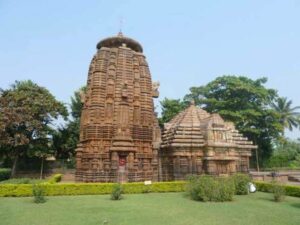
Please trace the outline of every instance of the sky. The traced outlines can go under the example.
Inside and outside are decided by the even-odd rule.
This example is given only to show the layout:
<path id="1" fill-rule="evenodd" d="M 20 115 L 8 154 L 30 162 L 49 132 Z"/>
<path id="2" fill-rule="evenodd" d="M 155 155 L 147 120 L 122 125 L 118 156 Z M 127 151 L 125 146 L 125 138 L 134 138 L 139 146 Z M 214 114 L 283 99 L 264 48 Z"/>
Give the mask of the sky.
<path id="1" fill-rule="evenodd" d="M 243 75 L 255 79 L 262 77 L 268 77 L 267 87 L 277 89 L 280 96 L 284 96 L 293 101 L 293 105 L 300 105 L 300 0 L 216 0 L 212 1 L 188 0 L 184 1 L 166 0 L 153 0 L 149 1 L 133 0 L 88 0 L 84 1 L 54 0 L 49 1 L 27 0 L 0 0 L 0 88 L 7 88 L 16 80 L 30 79 L 42 86 L 46 87 L 57 99 L 70 104 L 70 98 L 75 91 L 86 83 L 89 63 L 96 52 L 96 45 L 101 39 L 115 35 L 122 29 L 123 34 L 133 38 L 141 43 L 151 71 L 153 81 L 160 81 L 160 98 L 154 102 L 159 106 L 159 101 L 165 98 L 181 98 L 188 93 L 190 87 L 204 85 L 222 75 Z M 300 131 L 288 132 L 288 136 L 292 138 L 300 138 Z"/>

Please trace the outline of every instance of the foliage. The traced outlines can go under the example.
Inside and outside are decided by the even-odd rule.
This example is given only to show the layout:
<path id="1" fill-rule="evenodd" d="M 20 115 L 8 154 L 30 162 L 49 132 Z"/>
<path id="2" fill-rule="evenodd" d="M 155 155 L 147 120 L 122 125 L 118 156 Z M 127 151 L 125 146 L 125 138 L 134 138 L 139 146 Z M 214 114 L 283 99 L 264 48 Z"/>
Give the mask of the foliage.
<path id="1" fill-rule="evenodd" d="M 276 147 L 274 152 L 266 164 L 267 167 L 270 168 L 291 167 L 289 168 L 297 167 L 295 168 L 300 167 L 300 142 L 287 139 L 287 140 L 282 143 L 279 143 Z"/>
<path id="2" fill-rule="evenodd" d="M 272 181 L 272 185 L 271 192 L 273 193 L 274 201 L 279 202 L 283 201 L 285 197 L 285 188 L 281 183 L 274 181 Z"/>
<path id="3" fill-rule="evenodd" d="M 69 119 L 65 126 L 60 127 L 54 134 L 53 137 L 53 146 L 55 150 L 56 154 L 56 158 L 68 159 L 74 157 L 75 155 L 75 150 L 77 146 L 78 140 L 79 142 L 80 119 L 82 109 L 83 105 L 83 98 L 86 91 L 86 86 L 83 86 L 78 90 L 74 92 L 74 96 L 71 97 L 71 106 L 70 104 L 72 118 Z"/>
<path id="4" fill-rule="evenodd" d="M 34 184 L 47 183 L 52 184 L 60 182 L 62 178 L 62 174 L 55 174 L 47 180 L 38 179 L 24 178 L 18 178 L 10 179 L 0 182 L 0 184 Z"/>
<path id="5" fill-rule="evenodd" d="M 293 129 L 294 128 L 298 128 L 300 125 L 300 112 L 295 111 L 300 109 L 300 106 L 292 107 L 292 101 L 290 100 L 286 100 L 288 99 L 284 97 L 280 97 L 276 99 L 276 101 L 271 104 L 272 108 L 280 114 L 280 123 L 282 124 L 283 128 L 288 128 L 291 132 Z M 283 135 L 284 134 L 284 130 L 282 130 Z"/>
<path id="6" fill-rule="evenodd" d="M 112 189 L 111 198 L 113 200 L 120 200 L 124 197 L 122 197 L 123 191 L 122 185 L 120 184 L 114 184 L 114 185 Z"/>
<path id="7" fill-rule="evenodd" d="M 50 150 L 50 137 L 53 130 L 51 126 L 54 119 L 57 119 L 60 115 L 65 119 L 68 113 L 64 104 L 56 100 L 54 96 L 45 88 L 41 87 L 29 80 L 25 81 L 17 81 L 12 85 L 10 89 L 4 90 L 0 90 L 0 151 L 14 160 L 12 171 L 12 175 L 14 175 L 19 157 L 25 154 L 44 157 Z"/>
<path id="8" fill-rule="evenodd" d="M 44 180 L 38 179 L 24 178 L 13 178 L 15 179 L 10 179 L 0 182 L 0 184 L 33 184 L 42 183 L 46 181 Z"/>
<path id="9" fill-rule="evenodd" d="M 274 184 L 267 182 L 256 181 L 254 182 L 258 191 L 267 192 L 273 193 L 272 192 Z M 300 197 L 300 186 L 284 185 L 285 193 L 288 196 Z"/>
<path id="10" fill-rule="evenodd" d="M 34 202 L 37 203 L 44 203 L 46 202 L 45 195 L 44 197 L 45 193 L 43 186 L 39 184 L 34 184 L 32 187 L 32 193 L 34 198 Z"/>
<path id="11" fill-rule="evenodd" d="M 159 118 L 159 122 L 160 126 L 163 126 L 163 124 L 168 122 L 176 115 L 181 111 L 186 108 L 187 104 L 179 99 L 170 99 L 166 98 L 162 101 L 160 101 L 162 113 L 161 111 L 161 118 Z"/>
<path id="12" fill-rule="evenodd" d="M 232 176 L 232 177 L 234 181 L 235 187 L 235 194 L 240 195 L 245 195 L 249 194 L 249 189 L 248 185 L 251 180 L 250 176 L 248 174 L 244 174 L 238 173 Z"/>
<path id="13" fill-rule="evenodd" d="M 53 176 L 49 178 L 48 182 L 51 183 L 57 183 L 61 181 L 63 175 L 61 174 L 54 174 Z"/>
<path id="14" fill-rule="evenodd" d="M 107 194 L 111 194 L 114 184 L 112 183 L 58 183 L 54 184 L 44 183 L 43 186 L 45 191 L 45 195 L 49 196 L 66 195 L 92 195 Z M 143 193 L 146 188 L 151 190 L 149 191 L 153 193 L 166 192 L 183 192 L 185 189 L 186 182 L 180 181 L 174 182 L 156 182 L 146 186 L 144 183 L 126 183 L 122 185 L 124 194 L 128 194 Z M 5 197 L 9 196 L 18 197 L 32 196 L 32 184 L 0 184 L 0 197 Z"/>
<path id="15" fill-rule="evenodd" d="M 6 180 L 10 178 L 11 170 L 12 169 L 6 168 L 0 168 L 0 181 Z"/>
<path id="16" fill-rule="evenodd" d="M 235 192 L 235 188 L 233 180 L 229 177 L 223 177 L 203 176 L 193 176 L 189 178 L 189 181 L 187 185 L 187 191 L 190 196 L 193 200 L 206 202 L 207 201 L 221 202 L 226 201 L 232 201 Z"/>
<path id="17" fill-rule="evenodd" d="M 190 94 L 186 95 L 183 100 L 187 101 L 193 99 L 197 105 L 202 105 L 204 109 L 211 113 L 219 113 L 225 120 L 234 122 L 237 129 L 256 144 L 259 148 L 258 150 L 261 159 L 265 160 L 271 155 L 273 148 L 272 142 L 278 139 L 283 128 L 282 124 L 280 122 L 280 114 L 270 107 L 270 104 L 277 98 L 277 93 L 275 90 L 266 88 L 265 85 L 268 79 L 264 78 L 255 80 L 242 76 L 223 76 L 218 78 L 204 86 L 190 88 Z"/>

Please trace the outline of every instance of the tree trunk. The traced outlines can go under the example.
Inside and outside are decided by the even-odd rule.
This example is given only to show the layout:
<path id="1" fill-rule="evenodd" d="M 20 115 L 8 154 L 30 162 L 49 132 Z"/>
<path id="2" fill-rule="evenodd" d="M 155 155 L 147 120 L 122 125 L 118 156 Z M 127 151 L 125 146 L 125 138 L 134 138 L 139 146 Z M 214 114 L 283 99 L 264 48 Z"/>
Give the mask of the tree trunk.
<path id="1" fill-rule="evenodd" d="M 44 157 L 42 157 L 41 160 L 41 164 L 40 175 L 40 179 L 44 178 L 43 177 L 44 163 Z"/>
<path id="2" fill-rule="evenodd" d="M 259 160 L 258 157 L 259 159 L 258 152 L 258 148 L 256 148 L 256 160 L 257 172 L 261 171 L 260 170 L 259 164 Z"/>
<path id="3" fill-rule="evenodd" d="M 16 174 L 17 166 L 19 155 L 16 155 L 14 159 L 12 168 L 11 173 L 11 177 L 14 178 Z"/>

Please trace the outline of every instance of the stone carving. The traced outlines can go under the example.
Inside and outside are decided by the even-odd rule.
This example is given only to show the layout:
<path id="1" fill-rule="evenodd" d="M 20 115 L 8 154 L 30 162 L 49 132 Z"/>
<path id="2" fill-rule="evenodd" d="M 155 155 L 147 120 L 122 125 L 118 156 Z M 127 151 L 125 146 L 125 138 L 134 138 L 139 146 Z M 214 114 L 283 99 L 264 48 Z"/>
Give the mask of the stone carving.
<path id="1" fill-rule="evenodd" d="M 157 133 L 159 129 L 156 117 L 153 117 L 154 111 L 151 75 L 145 57 L 142 53 L 142 46 L 134 40 L 119 34 L 118 36 L 107 38 L 99 42 L 97 46 L 98 51 L 93 58 L 89 69 L 86 95 L 81 97 L 84 103 L 82 114 L 80 129 L 80 142 L 78 145 L 76 159 L 77 163 L 76 168 L 76 180 L 83 182 L 115 182 L 120 181 L 125 182 L 150 180 L 154 181 L 158 179 L 158 166 L 157 151 L 158 144 Z"/>
<path id="2" fill-rule="evenodd" d="M 158 90 L 160 86 L 160 83 L 158 82 L 153 82 L 152 85 L 152 95 L 155 99 L 156 98 L 159 96 L 159 91 Z"/>
<path id="3" fill-rule="evenodd" d="M 86 94 L 81 93 L 81 99 L 84 104 L 82 111 L 80 129 L 80 142 L 76 150 L 76 180 L 82 182 L 129 182 L 185 179 L 187 174 L 230 174 L 238 171 L 247 172 L 249 168 L 249 159 L 252 149 L 257 148 L 253 144 L 236 131 L 233 124 L 225 121 L 217 114 L 210 114 L 195 106 L 194 102 L 185 110 L 177 115 L 168 123 L 164 125 L 164 131 L 162 135 L 154 109 L 153 98 L 158 98 L 160 82 L 152 82 L 148 64 L 143 53 L 142 47 L 137 41 L 119 34 L 118 36 L 107 38 L 101 41 L 97 45 L 98 50 L 91 62 L 88 73 Z"/>
<path id="4" fill-rule="evenodd" d="M 213 175 L 230 174 L 237 172 L 248 172 L 249 168 L 249 158 L 251 155 L 251 150 L 257 148 L 253 144 L 240 134 L 234 127 L 232 123 L 227 123 L 217 114 L 210 114 L 203 110 L 192 103 L 188 108 L 173 118 L 169 123 L 165 124 L 165 129 L 162 137 L 162 141 L 160 153 L 161 167 L 161 172 L 160 176 L 161 180 L 179 180 L 183 179 L 190 174 L 202 174 L 204 173 Z"/>

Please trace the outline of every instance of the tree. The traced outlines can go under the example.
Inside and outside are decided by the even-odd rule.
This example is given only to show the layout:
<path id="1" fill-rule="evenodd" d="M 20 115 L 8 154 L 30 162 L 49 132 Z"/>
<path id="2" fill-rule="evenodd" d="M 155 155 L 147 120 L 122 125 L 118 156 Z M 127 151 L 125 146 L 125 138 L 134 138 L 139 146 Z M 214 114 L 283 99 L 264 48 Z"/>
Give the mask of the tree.
<path id="1" fill-rule="evenodd" d="M 268 79 L 264 78 L 255 80 L 242 76 L 223 76 L 218 78 L 204 86 L 190 88 L 190 93 L 183 98 L 187 101 L 193 99 L 197 105 L 202 105 L 209 113 L 219 113 L 225 120 L 234 122 L 237 129 L 255 143 L 258 147 L 257 158 L 259 152 L 259 156 L 262 160 L 266 160 L 271 155 L 273 148 L 273 141 L 278 139 L 280 132 L 282 129 L 282 125 L 279 121 L 280 115 L 270 107 L 271 102 L 277 97 L 277 90 L 269 89 L 264 86 Z"/>
<path id="2" fill-rule="evenodd" d="M 278 143 L 278 145 L 276 145 L 274 153 L 272 155 L 268 161 L 267 164 L 268 167 L 300 167 L 300 142 L 288 139 L 286 139 L 286 141 L 282 143 Z"/>
<path id="3" fill-rule="evenodd" d="M 41 87 L 29 80 L 24 81 L 16 81 L 8 90 L 0 90 L 0 151 L 13 159 L 12 176 L 16 175 L 15 174 L 18 160 L 21 155 L 28 154 L 30 149 L 31 154 L 34 155 L 35 150 L 38 149 L 39 152 L 44 151 L 48 151 L 48 144 L 51 139 L 51 134 L 53 130 L 53 121 L 62 115 L 65 120 L 68 114 L 67 110 L 63 103 L 57 101 L 53 95 L 45 88 Z M 42 146 L 46 146 L 44 148 L 34 148 L 37 146 Z"/>
<path id="4" fill-rule="evenodd" d="M 161 116 L 159 119 L 159 123 L 162 128 L 163 124 L 168 122 L 176 115 L 181 111 L 186 108 L 187 105 L 188 104 L 179 99 L 171 99 L 165 98 L 164 100 L 160 102 L 162 111 Z"/>
<path id="5" fill-rule="evenodd" d="M 282 133 L 283 137 L 284 135 L 284 128 L 288 128 L 291 132 L 293 129 L 293 128 L 297 128 L 300 127 L 300 112 L 295 111 L 299 109 L 300 109 L 300 106 L 292 107 L 292 101 L 290 100 L 288 101 L 286 97 L 278 97 L 271 105 L 274 110 L 280 114 L 280 124 L 281 122 L 283 128 Z"/>
<path id="6" fill-rule="evenodd" d="M 80 121 L 81 113 L 83 105 L 83 99 L 82 99 L 86 91 L 86 86 L 83 86 L 78 90 L 74 92 L 74 96 L 71 97 L 71 104 L 70 106 L 72 119 L 71 117 L 65 125 L 65 126 L 61 127 L 54 133 L 53 138 L 53 145 L 56 152 L 56 158 L 67 159 L 75 155 L 75 150 L 77 146 L 78 140 L 79 142 L 80 125 Z"/>

